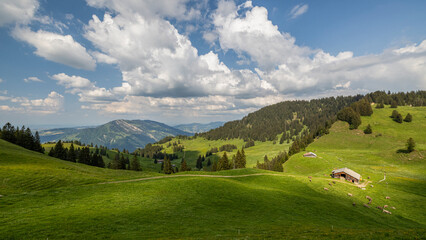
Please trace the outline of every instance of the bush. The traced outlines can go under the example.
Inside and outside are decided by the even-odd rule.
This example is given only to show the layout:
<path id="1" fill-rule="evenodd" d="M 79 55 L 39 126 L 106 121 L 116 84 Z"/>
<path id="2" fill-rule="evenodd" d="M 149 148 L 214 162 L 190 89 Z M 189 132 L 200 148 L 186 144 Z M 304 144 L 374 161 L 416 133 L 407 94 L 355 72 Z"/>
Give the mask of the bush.
<path id="1" fill-rule="evenodd" d="M 410 152 L 414 151 L 415 146 L 415 142 L 414 142 L 413 138 L 409 138 L 407 141 L 406 145 L 407 147 L 407 151 Z"/>
<path id="2" fill-rule="evenodd" d="M 397 118 L 394 118 L 394 122 L 395 121 L 399 123 L 402 123 L 403 122 L 403 118 L 401 114 L 399 114 L 395 117 Z"/>
<path id="3" fill-rule="evenodd" d="M 372 129 L 369 123 L 364 131 L 365 134 L 372 134 Z"/>
<path id="4" fill-rule="evenodd" d="M 407 122 L 411 122 L 412 120 L 412 115 L 409 113 L 408 113 L 405 118 L 404 121 Z"/>

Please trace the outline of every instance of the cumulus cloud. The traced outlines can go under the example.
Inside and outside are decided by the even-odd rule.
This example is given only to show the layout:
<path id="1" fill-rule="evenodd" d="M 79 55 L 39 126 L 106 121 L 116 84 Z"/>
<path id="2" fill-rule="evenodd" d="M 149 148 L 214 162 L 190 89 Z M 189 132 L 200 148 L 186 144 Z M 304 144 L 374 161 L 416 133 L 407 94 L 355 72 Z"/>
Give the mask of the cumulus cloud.
<path id="1" fill-rule="evenodd" d="M 116 97 L 114 95 L 111 91 L 104 88 L 100 88 L 95 86 L 89 79 L 78 76 L 70 76 L 64 73 L 60 73 L 52 76 L 51 78 L 57 81 L 58 84 L 64 86 L 70 93 L 74 94 L 78 94 L 81 102 L 96 102 L 115 101 Z"/>
<path id="2" fill-rule="evenodd" d="M 48 60 L 70 66 L 79 69 L 94 70 L 96 66 L 95 60 L 87 53 L 86 48 L 74 40 L 71 35 L 62 35 L 41 30 L 34 32 L 27 27 L 18 27 L 13 30 L 12 35 L 17 39 L 25 42 L 35 47 L 36 49 L 35 54 Z"/>
<path id="3" fill-rule="evenodd" d="M 149 18 L 152 18 L 156 16 L 163 17 L 168 17 L 175 18 L 179 20 L 188 20 L 193 19 L 199 17 L 201 13 L 199 9 L 204 5 L 195 4 L 191 7 L 187 5 L 191 0 L 146 0 L 142 1 L 124 0 L 87 0 L 88 5 L 93 7 L 100 8 L 107 8 L 112 11 L 126 15 L 134 15 L 135 13 L 141 16 L 145 16 Z M 200 8 L 194 8 L 198 6 Z"/>
<path id="4" fill-rule="evenodd" d="M 33 100 L 23 97 L 11 98 L 11 103 L 16 103 L 20 105 L 20 107 L 3 106 L 1 110 L 8 111 L 17 111 L 22 112 L 22 111 L 30 113 L 47 114 L 51 114 L 59 112 L 63 109 L 64 97 L 60 94 L 54 91 L 51 91 L 46 98 L 42 99 L 33 99 Z"/>
<path id="5" fill-rule="evenodd" d="M 356 89 L 360 90 L 365 89 L 377 90 L 391 86 L 395 89 L 401 90 L 424 89 L 426 84 L 425 75 L 426 68 L 422 67 L 426 64 L 425 41 L 417 45 L 413 45 L 393 50 L 385 50 L 382 54 L 354 57 L 352 51 L 341 52 L 334 56 L 319 49 L 313 49 L 298 46 L 294 38 L 290 34 L 279 31 L 277 26 L 268 19 L 268 12 L 266 8 L 243 4 L 237 7 L 233 1 L 220 1 L 217 9 L 213 15 L 214 31 L 217 35 L 221 47 L 225 50 L 234 50 L 244 59 L 246 54 L 258 66 L 255 70 L 262 80 L 268 83 L 281 94 L 288 94 L 293 93 L 301 95 L 308 92 L 315 94 L 339 88 Z M 303 6 L 299 6 L 293 13 L 303 12 Z M 410 84 L 400 80 L 405 78 Z"/>
<path id="6" fill-rule="evenodd" d="M 33 82 L 44 82 L 37 77 L 27 77 L 29 78 L 25 78 L 24 80 L 26 83 Z"/>
<path id="7" fill-rule="evenodd" d="M 291 19 L 294 19 L 307 12 L 309 7 L 308 4 L 299 4 L 297 5 L 290 11 L 290 15 Z"/>
<path id="8" fill-rule="evenodd" d="M 95 45 L 100 51 L 92 53 L 100 62 L 117 64 L 122 72 L 123 80 L 122 86 L 113 89 L 116 94 L 127 95 L 162 97 L 168 96 L 177 97 L 187 97 L 213 95 L 241 95 L 245 94 L 252 95 L 264 94 L 270 90 L 262 88 L 261 81 L 257 75 L 251 71 L 243 70 L 231 70 L 219 60 L 218 55 L 212 52 L 200 56 L 187 36 L 179 34 L 176 28 L 168 21 L 157 16 L 144 16 L 138 13 L 126 15 L 120 13 L 115 16 L 106 13 L 102 20 L 95 15 L 86 27 L 85 37 Z M 119 12 L 122 6 L 114 10 Z"/>
<path id="9" fill-rule="evenodd" d="M 9 24 L 17 23 L 21 23 L 25 24 L 30 22 L 34 16 L 39 6 L 38 0 L 18 0 L 8 1 L 2 0 L 4 1 L 0 1 L 0 27 Z"/>

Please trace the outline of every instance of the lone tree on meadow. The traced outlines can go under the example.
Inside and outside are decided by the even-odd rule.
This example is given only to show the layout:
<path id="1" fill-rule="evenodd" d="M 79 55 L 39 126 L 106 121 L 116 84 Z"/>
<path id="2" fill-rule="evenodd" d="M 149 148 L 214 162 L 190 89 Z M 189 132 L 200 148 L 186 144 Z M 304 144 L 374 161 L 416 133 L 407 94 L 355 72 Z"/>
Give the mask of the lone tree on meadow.
<path id="1" fill-rule="evenodd" d="M 370 124 L 369 123 L 364 131 L 365 134 L 371 134 L 372 133 L 372 129 Z"/>
<path id="2" fill-rule="evenodd" d="M 411 122 L 412 120 L 412 115 L 409 113 L 408 113 L 405 118 L 404 121 L 407 122 Z"/>
<path id="3" fill-rule="evenodd" d="M 399 122 L 397 123 L 402 123 L 403 122 L 403 118 L 401 114 L 398 113 L 396 117 L 395 119 L 394 117 L 394 121 Z"/>
<path id="4" fill-rule="evenodd" d="M 410 152 L 414 151 L 415 146 L 415 142 L 414 142 L 413 138 L 409 138 L 407 141 L 406 145 L 407 147 L 407 151 Z"/>
<path id="5" fill-rule="evenodd" d="M 391 107 L 389 108 L 397 108 L 397 103 L 394 99 L 391 103 Z"/>

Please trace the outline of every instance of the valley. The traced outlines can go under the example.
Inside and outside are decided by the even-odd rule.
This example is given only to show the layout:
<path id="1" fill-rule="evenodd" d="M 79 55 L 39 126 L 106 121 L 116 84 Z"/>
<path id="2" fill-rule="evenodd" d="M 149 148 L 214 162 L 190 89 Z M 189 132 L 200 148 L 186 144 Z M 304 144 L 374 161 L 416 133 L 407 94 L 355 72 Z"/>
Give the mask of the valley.
<path id="1" fill-rule="evenodd" d="M 397 110 L 404 115 L 408 113 L 414 116 L 412 122 L 398 123 L 389 118 L 393 109 L 388 106 L 383 109 L 375 109 L 371 117 L 362 117 L 362 123 L 358 130 L 349 130 L 347 123 L 338 121 L 331 127 L 328 134 L 317 139 L 303 151 L 292 156 L 284 164 L 284 173 L 274 172 L 253 168 L 266 154 L 271 157 L 289 148 L 289 144 L 256 141 L 254 146 L 246 148 L 247 168 L 215 172 L 205 171 L 180 172 L 170 175 L 161 174 L 145 166 L 141 172 L 98 168 L 55 159 L 17 147 L 1 140 L 0 184 L 0 214 L 0 233 L 7 238 L 65 238 L 69 239 L 86 238 L 175 238 L 179 239 L 210 238 L 289 238 L 346 239 L 385 238 L 389 239 L 408 238 L 421 238 L 425 235 L 426 221 L 424 217 L 426 181 L 425 177 L 426 133 L 418 129 L 426 129 L 426 107 L 399 106 Z M 245 144 L 243 140 L 208 140 L 198 136 L 194 139 L 174 139 L 162 144 L 166 152 L 173 152 L 172 146 L 166 146 L 175 141 L 185 146 L 185 157 L 194 169 L 197 155 L 203 155 L 213 147 L 219 147 L 225 144 L 235 144 L 240 149 Z M 362 175 L 363 183 L 369 181 L 364 190 L 351 183 L 330 178 L 331 170 L 343 167 L 351 168 Z M 416 150 L 410 153 L 398 153 L 397 149 L 403 149 L 409 136 L 416 140 Z M 307 158 L 302 155 L 308 151 L 316 152 L 318 158 Z M 372 135 L 361 132 L 369 123 L 372 127 Z M 375 207 L 385 205 L 392 214 L 386 214 Z M 224 152 L 218 152 L 209 158 L 219 158 Z M 367 205 L 366 195 L 372 198 L 372 205 Z M 142 166 L 153 159 L 140 159 Z M 179 165 L 180 159 L 171 161 Z M 229 155 L 235 154 L 235 148 Z"/>

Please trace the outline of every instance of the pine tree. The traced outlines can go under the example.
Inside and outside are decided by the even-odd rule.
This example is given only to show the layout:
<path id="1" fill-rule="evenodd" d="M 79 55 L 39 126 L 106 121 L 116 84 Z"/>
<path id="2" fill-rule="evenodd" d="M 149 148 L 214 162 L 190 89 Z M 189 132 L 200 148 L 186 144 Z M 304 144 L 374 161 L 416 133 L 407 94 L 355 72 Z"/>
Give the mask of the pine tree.
<path id="1" fill-rule="evenodd" d="M 415 146 L 415 142 L 414 142 L 413 138 L 409 138 L 407 141 L 406 145 L 407 147 L 407 151 L 410 152 L 414 151 Z"/>
<path id="2" fill-rule="evenodd" d="M 402 123 L 403 122 L 403 118 L 401 114 L 398 113 L 398 114 L 394 120 L 395 121 L 399 123 Z"/>
<path id="3" fill-rule="evenodd" d="M 372 129 L 370 125 L 369 123 L 364 131 L 365 134 L 371 134 L 372 133 Z"/>
<path id="4" fill-rule="evenodd" d="M 218 166 L 218 162 L 216 161 L 214 161 L 212 166 L 211 171 L 217 171 Z"/>
<path id="5" fill-rule="evenodd" d="M 169 158 L 167 157 L 164 158 L 164 163 L 163 172 L 166 174 L 172 174 L 173 172 L 172 164 L 171 163 Z"/>
<path id="6" fill-rule="evenodd" d="M 181 169 L 180 170 L 181 172 L 188 171 L 187 164 L 185 159 L 184 158 L 181 164 Z"/>
<path id="7" fill-rule="evenodd" d="M 225 151 L 223 155 L 220 159 L 217 165 L 217 169 L 216 169 L 217 171 L 226 170 L 230 169 L 230 163 L 226 153 Z"/>
<path id="8" fill-rule="evenodd" d="M 130 162 L 130 170 L 139 171 L 141 171 L 141 169 L 139 161 L 137 158 L 136 154 L 134 154 L 132 160 Z"/>
<path id="9" fill-rule="evenodd" d="M 408 113 L 405 118 L 404 121 L 407 122 L 411 122 L 412 120 L 412 115 L 409 113 Z"/>
<path id="10" fill-rule="evenodd" d="M 199 156 L 196 163 L 196 168 L 200 170 L 203 168 L 203 165 L 201 156 Z"/>
<path id="11" fill-rule="evenodd" d="M 245 153 L 244 148 L 242 148 L 241 153 L 241 159 L 240 168 L 246 168 L 246 157 Z"/>
<path id="12" fill-rule="evenodd" d="M 399 113 L 397 112 L 399 111 L 393 110 L 391 116 L 390 117 L 394 119 L 396 118 Z"/>
<path id="13" fill-rule="evenodd" d="M 72 162 L 76 162 L 76 155 L 73 143 L 71 143 L 68 153 L 67 160 Z"/>

